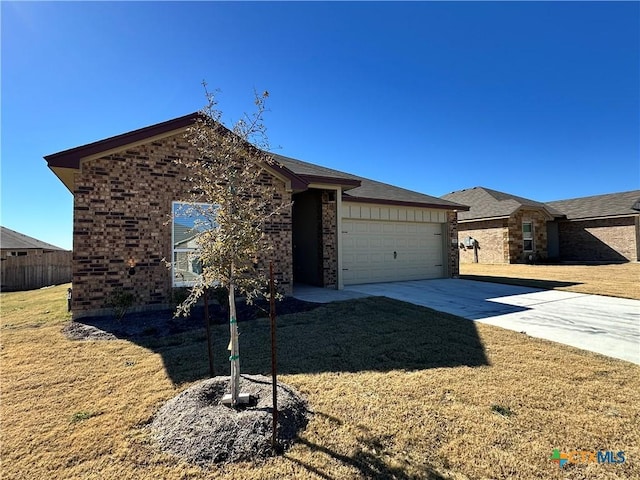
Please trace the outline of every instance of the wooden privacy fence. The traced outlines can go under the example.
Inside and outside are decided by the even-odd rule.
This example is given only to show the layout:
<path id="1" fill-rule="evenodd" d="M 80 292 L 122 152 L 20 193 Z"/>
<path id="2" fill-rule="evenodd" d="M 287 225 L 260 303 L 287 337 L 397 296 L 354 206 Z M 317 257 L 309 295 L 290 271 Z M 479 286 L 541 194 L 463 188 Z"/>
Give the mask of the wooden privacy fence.
<path id="1" fill-rule="evenodd" d="M 35 289 L 47 286 L 71 282 L 72 276 L 72 251 L 56 251 L 33 255 L 10 257 L 4 257 L 0 263 L 0 278 L 2 291 L 17 291 Z"/>

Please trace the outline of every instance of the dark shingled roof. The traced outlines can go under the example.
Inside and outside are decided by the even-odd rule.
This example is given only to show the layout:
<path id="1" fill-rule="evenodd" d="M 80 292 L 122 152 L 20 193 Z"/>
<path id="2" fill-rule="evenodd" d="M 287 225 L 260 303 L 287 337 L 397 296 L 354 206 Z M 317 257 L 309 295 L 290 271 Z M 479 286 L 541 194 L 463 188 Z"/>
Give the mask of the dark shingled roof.
<path id="1" fill-rule="evenodd" d="M 32 249 L 55 250 L 64 250 L 64 249 L 23 234 L 2 226 L 0 226 L 0 248 L 5 249 L 13 249 L 17 250 Z"/>
<path id="2" fill-rule="evenodd" d="M 339 183 L 344 184 L 346 190 L 343 194 L 343 200 L 350 201 L 373 202 L 449 209 L 462 211 L 469 209 L 466 205 L 420 193 L 362 177 L 291 158 L 278 155 L 274 155 L 276 160 L 295 174 L 313 183 L 314 181 L 320 183 L 325 179 L 333 183 Z"/>
<path id="3" fill-rule="evenodd" d="M 334 178 L 350 181 L 358 181 L 359 177 L 348 173 L 332 169 L 281 155 L 273 154 L 275 160 L 297 175 L 303 176 L 304 175 L 308 176 Z"/>
<path id="4" fill-rule="evenodd" d="M 540 202 L 502 192 L 497 191 L 482 187 L 473 187 L 475 188 L 465 189 L 447 194 L 442 197 L 447 200 L 463 204 L 469 205 L 471 209 L 467 212 L 458 212 L 458 221 L 468 221 L 495 218 L 503 218 L 508 217 L 522 207 L 535 208 L 539 208 L 544 210 L 554 217 L 561 217 L 562 213 Z"/>
<path id="5" fill-rule="evenodd" d="M 274 154 L 277 163 L 272 168 L 290 180 L 293 191 L 303 191 L 311 184 L 328 184 L 342 187 L 344 200 L 381 203 L 442 209 L 467 210 L 467 206 L 361 177 L 329 168 Z M 107 151 L 122 148 L 127 145 L 144 141 L 155 136 L 173 133 L 186 128 L 192 124 L 202 115 L 198 111 L 188 115 L 88 144 L 45 156 L 48 165 L 67 187 L 73 193 L 74 171 L 79 169 L 81 159 Z"/>
<path id="6" fill-rule="evenodd" d="M 546 204 L 562 212 L 570 220 L 619 216 L 637 215 L 640 204 L 640 190 L 634 190 L 625 192 L 607 194 L 563 200 L 548 202 Z"/>

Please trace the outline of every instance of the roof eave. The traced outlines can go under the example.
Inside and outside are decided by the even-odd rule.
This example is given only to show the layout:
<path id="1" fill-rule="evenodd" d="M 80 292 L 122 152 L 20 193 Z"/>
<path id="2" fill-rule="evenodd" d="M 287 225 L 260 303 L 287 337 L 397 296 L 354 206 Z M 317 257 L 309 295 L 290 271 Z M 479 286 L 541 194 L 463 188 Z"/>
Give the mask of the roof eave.
<path id="1" fill-rule="evenodd" d="M 361 186 L 361 181 L 356 179 L 349 179 L 337 177 L 333 177 L 317 175 L 307 174 L 300 174 L 299 177 L 300 177 L 309 184 L 319 184 L 336 185 L 342 187 L 343 190 L 347 190 Z"/>
<path id="2" fill-rule="evenodd" d="M 277 177 L 289 184 L 288 187 L 294 193 L 307 190 L 309 182 L 302 178 L 280 163 L 276 160 L 274 160 L 273 164 L 264 165 L 266 169 L 271 171 Z"/>
<path id="3" fill-rule="evenodd" d="M 402 206 L 448 210 L 453 211 L 465 211 L 469 210 L 469 207 L 462 205 L 445 205 L 426 202 L 406 201 L 401 200 L 383 199 L 364 197 L 360 197 L 348 195 L 342 195 L 342 202 L 356 202 L 389 205 Z"/>
<path id="4" fill-rule="evenodd" d="M 608 219 L 613 219 L 631 217 L 640 216 L 640 212 L 632 212 L 624 214 L 607 215 L 601 216 L 586 217 L 576 218 L 565 218 L 561 220 L 573 222 L 578 221 L 603 220 Z"/>
<path id="5" fill-rule="evenodd" d="M 106 152 L 110 150 L 119 149 L 128 145 L 145 141 L 153 137 L 159 136 L 191 126 L 202 114 L 199 112 L 194 112 L 187 115 L 163 122 L 105 139 L 56 153 L 44 156 L 50 168 L 55 167 L 79 169 L 81 159 Z"/>
<path id="6" fill-rule="evenodd" d="M 53 171 L 53 172 L 69 191 L 73 194 L 74 176 L 77 170 L 72 168 L 54 167 L 49 165 L 48 168 Z"/>
<path id="7" fill-rule="evenodd" d="M 502 215 L 504 216 L 483 217 L 468 219 L 458 219 L 458 223 L 468 223 L 475 222 L 488 221 L 506 219 L 510 218 L 510 215 Z"/>

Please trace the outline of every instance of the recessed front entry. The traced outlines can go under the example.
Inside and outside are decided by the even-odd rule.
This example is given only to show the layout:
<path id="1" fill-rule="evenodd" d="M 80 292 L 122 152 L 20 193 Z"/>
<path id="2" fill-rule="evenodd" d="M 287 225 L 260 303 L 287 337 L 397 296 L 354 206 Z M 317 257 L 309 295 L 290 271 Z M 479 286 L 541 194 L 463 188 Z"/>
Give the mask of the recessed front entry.
<path id="1" fill-rule="evenodd" d="M 292 231 L 293 243 L 293 265 L 294 283 L 300 283 L 318 286 L 323 286 L 322 253 L 322 191 L 311 189 L 293 196 L 293 227 Z"/>

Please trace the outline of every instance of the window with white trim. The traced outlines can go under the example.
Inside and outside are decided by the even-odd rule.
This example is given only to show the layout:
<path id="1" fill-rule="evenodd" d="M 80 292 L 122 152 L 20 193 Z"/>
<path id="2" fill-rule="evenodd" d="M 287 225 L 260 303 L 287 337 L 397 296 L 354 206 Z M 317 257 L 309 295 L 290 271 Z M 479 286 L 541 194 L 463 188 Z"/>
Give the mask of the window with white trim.
<path id="1" fill-rule="evenodd" d="M 215 227 L 215 216 L 216 206 L 212 204 L 179 202 L 175 200 L 172 204 L 172 275 L 174 287 L 183 287 L 193 286 L 202 272 L 202 266 L 199 255 L 197 239 L 202 233 Z"/>
<path id="2" fill-rule="evenodd" d="M 530 222 L 523 222 L 522 226 L 523 240 L 523 250 L 526 252 L 532 252 L 534 249 L 533 226 L 533 223 L 529 221 Z"/>

